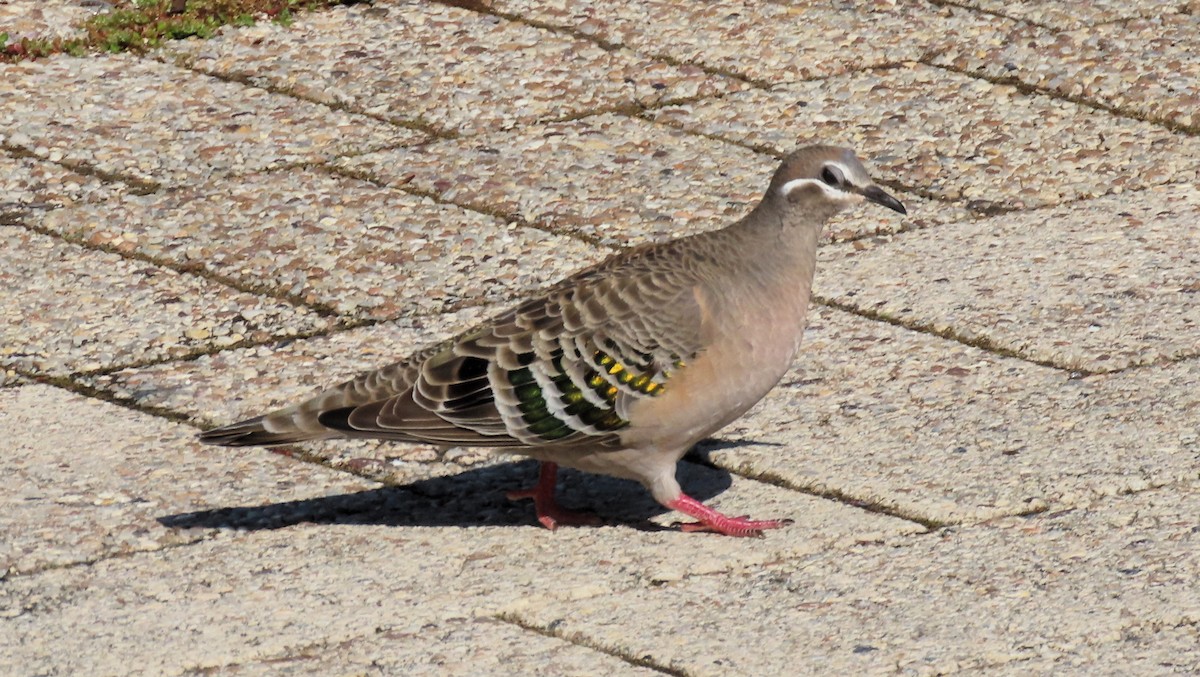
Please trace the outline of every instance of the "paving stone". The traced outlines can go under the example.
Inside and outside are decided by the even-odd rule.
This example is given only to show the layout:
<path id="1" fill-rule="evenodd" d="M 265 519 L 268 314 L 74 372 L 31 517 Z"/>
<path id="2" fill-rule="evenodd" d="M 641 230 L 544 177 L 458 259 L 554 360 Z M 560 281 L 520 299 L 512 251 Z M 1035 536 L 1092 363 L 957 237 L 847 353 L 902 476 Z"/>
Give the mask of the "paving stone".
<path id="1" fill-rule="evenodd" d="M 988 12 L 993 12 L 1007 17 L 1028 21 L 1059 30 L 1072 30 L 1103 23 L 1110 23 L 1132 18 L 1147 18 L 1180 12 L 1183 4 L 1174 0 L 1096 0 L 1084 3 L 1062 0 L 954 0 L 954 3 Z"/>
<path id="2" fill-rule="evenodd" d="M 923 334 L 818 306 L 793 371 L 756 408 L 718 434 L 719 439 L 740 441 L 705 451 L 710 461 L 730 471 L 810 492 L 843 496 L 914 518 L 944 523 L 975 522 L 1003 516 L 1084 504 L 1094 499 L 1200 477 L 1200 426 L 1193 412 L 1200 406 L 1200 358 L 1167 367 L 1085 378 Z"/>
<path id="3" fill-rule="evenodd" d="M 0 433 L 8 442 L 0 463 L 7 484 L 0 501 L 0 578 L 135 552 L 156 550 L 217 533 L 200 529 L 185 531 L 163 527 L 155 520 L 164 515 L 234 503 L 322 497 L 379 486 L 359 478 L 262 452 L 242 453 L 202 446 L 194 441 L 195 429 L 48 386 L 32 385 L 0 389 Z M 279 518 L 303 519 L 302 510 Z"/>
<path id="4" fill-rule="evenodd" d="M 6 299 L 0 310 L 0 365 L 54 375 L 121 366 L 146 360 L 190 355 L 248 340 L 260 341 L 326 327 L 329 321 L 302 307 L 237 291 L 214 282 L 112 254 L 86 249 L 12 226 L 0 227 L 0 296 Z"/>
<path id="5" fill-rule="evenodd" d="M 475 675 L 574 675 L 653 676 L 661 673 L 563 640 L 538 634 L 501 621 L 487 618 L 426 619 L 420 624 L 410 622 L 404 625 L 381 628 L 373 634 L 351 638 L 339 643 L 323 642 L 256 662 L 203 668 L 203 674 L 217 677 L 266 674 L 282 676 L 311 675 L 322 677 L 335 674 L 390 675 L 438 674 Z"/>
<path id="6" fill-rule="evenodd" d="M 97 177 L 79 173 L 59 165 L 30 158 L 16 157 L 0 154 L 0 219 L 9 220 L 9 213 L 20 208 L 42 209 L 73 204 L 77 202 L 101 200 L 125 193 L 130 188 L 127 184 L 105 181 Z"/>
<path id="7" fill-rule="evenodd" d="M 341 161 L 340 165 L 390 184 L 408 184 L 452 202 L 495 211 L 529 222 L 583 234 L 607 244 L 628 245 L 670 238 L 727 225 L 744 215 L 759 200 L 779 162 L 776 158 L 634 118 L 608 114 L 570 122 L 527 127 L 516 132 L 492 134 L 433 143 L 418 148 L 383 151 Z M 839 239 L 925 226 L 971 216 L 966 211 L 899 194 L 913 216 L 909 220 L 874 210 L 856 209 L 827 226 L 827 233 Z"/>
<path id="8" fill-rule="evenodd" d="M 940 228 L 935 232 L 908 235 L 877 246 L 833 247 L 822 250 L 824 271 L 817 293 L 850 307 L 992 345 L 1071 370 L 1104 372 L 1200 354 L 1200 235 L 1194 225 L 1200 216 L 1200 189 L 1193 185 L 1169 186 L 1024 214 L 1012 214 Z"/>
<path id="9" fill-rule="evenodd" d="M 0 66 L 0 72 L 9 93 L 0 104 L 0 142 L 51 161 L 85 165 L 104 172 L 146 182 L 179 186 L 216 174 L 243 173 L 293 163 L 321 161 L 346 153 L 367 151 L 425 139 L 422 134 L 357 115 L 203 75 L 179 67 L 125 55 L 73 58 L 64 56 Z"/>
<path id="10" fill-rule="evenodd" d="M 894 177 L 897 182 L 973 206 L 1025 209 L 1172 182 L 1196 181 L 1200 158 L 1200 140 L 1173 133 L 1161 127 L 1041 95 L 1025 95 L 1015 88 L 921 65 L 906 66 L 761 91 L 733 94 L 719 101 L 658 110 L 656 120 L 740 143 L 777 150 L 817 140 L 851 146 L 872 162 L 880 176 Z"/>
<path id="11" fill-rule="evenodd" d="M 453 641 L 455 625 L 490 615 L 522 598 L 602 600 L 617 592 L 690 576 L 756 569 L 795 550 L 857 547 L 856 533 L 872 540 L 912 530 L 900 521 L 792 493 L 822 516 L 822 503 L 838 516 L 823 534 L 797 525 L 763 539 L 717 538 L 702 534 L 610 528 L 545 529 L 504 524 L 464 528 L 456 501 L 431 500 L 414 492 L 389 488 L 304 502 L 309 511 L 327 509 L 325 516 L 306 513 L 281 529 L 272 521 L 279 509 L 292 516 L 294 505 L 227 508 L 173 521 L 182 528 L 215 527 L 243 531 L 183 548 L 100 562 L 92 566 L 11 577 L 0 590 L 0 613 L 13 643 L 0 642 L 0 661 L 42 674 L 75 673 L 87 665 L 89 674 L 129 674 L 131 665 L 148 674 L 175 674 L 184 670 L 305 654 L 315 644 L 330 648 L 360 643 L 385 661 L 434 660 L 443 651 L 453 660 L 463 649 Z M 500 630 L 485 634 L 475 655 L 464 659 L 492 665 L 506 645 L 491 638 L 516 637 Z M 247 525 L 241 520 L 249 515 L 267 524 Z M 767 492 L 791 494 L 773 487 L 755 485 Z M 449 632 L 447 647 L 438 640 Z"/>
<path id="12" fill-rule="evenodd" d="M 850 71 L 913 60 L 955 44 L 979 44 L 1010 39 L 1009 32 L 1023 28 L 1022 24 L 995 16 L 918 1 L 765 3 L 748 0 L 695 3 L 625 0 L 499 0 L 492 5 L 496 11 L 565 28 L 608 42 L 626 46 L 645 54 L 662 55 L 676 61 L 694 63 L 771 84 L 827 77 Z"/>
<path id="13" fill-rule="evenodd" d="M 820 554 L 806 560 L 768 564 L 756 571 L 725 577 L 695 577 L 653 588 L 631 589 L 601 598 L 548 602 L 529 597 L 507 612 L 519 622 L 612 652 L 635 656 L 689 675 L 764 674 L 946 674 L 1029 661 L 1054 666 L 1048 673 L 1061 674 L 1072 664 L 1115 674 L 1185 673 L 1200 662 L 1200 644 L 1194 641 L 1200 617 L 1200 593 L 1193 582 L 1200 573 L 1199 486 L 1192 484 L 1103 502 L 1087 510 L 1067 511 L 1030 518 L 1008 518 L 985 526 L 948 530 L 895 545 Z"/>
<path id="14" fill-rule="evenodd" d="M 435 312 L 457 303 L 503 299 L 547 285 L 607 254 L 570 238 L 512 224 L 418 196 L 312 170 L 295 170 L 221 179 L 167 193 L 128 197 L 85 208 L 46 213 L 39 226 L 95 244 L 208 270 L 246 286 L 285 295 L 350 316 L 385 319 L 407 314 Z"/>
<path id="15" fill-rule="evenodd" d="M 975 48 L 961 46 L 938 56 L 936 63 L 994 78 L 1016 79 L 1028 85 L 1063 96 L 1075 97 L 1118 109 L 1128 114 L 1177 125 L 1200 133 L 1200 20 L 1200 14 L 1170 14 L 1169 14 L 1070 32 L 1056 33 L 1044 32 L 1016 42 Z"/>
<path id="16" fill-rule="evenodd" d="M 63 38 L 74 37 L 80 34 L 78 25 L 93 15 L 105 9 L 107 3 L 98 0 L 93 2 L 77 0 L 3 0 L 0 4 L 0 33 L 8 33 L 10 44 L 22 38 Z"/>
<path id="17" fill-rule="evenodd" d="M 1156 624 L 1128 628 L 1120 641 L 1088 645 L 1081 650 L 1055 651 L 1052 657 L 1040 657 L 954 672 L 956 676 L 968 677 L 987 676 L 996 677 L 1007 675 L 1017 676 L 1067 674 L 1095 674 L 1100 666 L 1114 674 L 1145 675 L 1160 674 L 1193 674 L 1200 670 L 1200 657 L 1193 655 L 1195 646 L 1200 642 L 1200 633 L 1194 624 L 1186 624 L 1176 627 L 1167 627 Z"/>
<path id="18" fill-rule="evenodd" d="M 744 89 L 745 83 L 707 74 L 693 66 L 675 66 L 624 50 L 605 50 L 590 41 L 438 3 L 396 2 L 362 5 L 304 14 L 288 28 L 265 22 L 255 27 L 226 30 L 217 40 L 174 43 L 169 47 L 194 67 L 282 87 L 308 98 L 405 123 L 428 124 L 447 132 L 473 133 L 542 120 L 571 117 L 597 110 L 638 107 Z"/>

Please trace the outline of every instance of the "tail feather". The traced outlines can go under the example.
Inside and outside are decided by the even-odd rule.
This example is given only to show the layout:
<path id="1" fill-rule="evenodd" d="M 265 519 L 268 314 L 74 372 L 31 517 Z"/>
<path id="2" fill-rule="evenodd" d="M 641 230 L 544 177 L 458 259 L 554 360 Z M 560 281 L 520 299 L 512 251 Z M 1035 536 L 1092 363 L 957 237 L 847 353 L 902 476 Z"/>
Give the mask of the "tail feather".
<path id="1" fill-rule="evenodd" d="M 199 441 L 205 444 L 234 447 L 247 446 L 265 446 L 300 442 L 322 437 L 313 433 L 296 430 L 273 432 L 267 430 L 264 425 L 265 416 L 260 416 L 203 432 L 198 435 Z"/>

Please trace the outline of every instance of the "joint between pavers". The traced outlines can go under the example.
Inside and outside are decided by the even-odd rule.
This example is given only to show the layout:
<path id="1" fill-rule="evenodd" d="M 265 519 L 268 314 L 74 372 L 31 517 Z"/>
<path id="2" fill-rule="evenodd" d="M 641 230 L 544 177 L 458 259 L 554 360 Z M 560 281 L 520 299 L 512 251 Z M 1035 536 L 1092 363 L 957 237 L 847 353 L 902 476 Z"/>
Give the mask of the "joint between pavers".
<path id="1" fill-rule="evenodd" d="M 804 78 L 800 78 L 772 83 L 767 90 L 787 87 L 798 84 L 820 82 L 831 79 L 845 77 L 849 75 L 868 73 L 884 72 L 901 69 L 912 63 L 917 62 L 924 58 L 932 58 L 937 55 L 927 52 L 917 59 L 910 58 L 894 61 L 887 61 L 858 68 L 850 68 L 834 73 L 820 75 Z M 736 94 L 738 92 L 727 92 L 720 95 Z"/>
<path id="2" fill-rule="evenodd" d="M 78 561 L 58 564 L 54 564 L 14 573 L 10 571 L 0 576 L 0 582 L 17 578 L 37 575 L 52 571 L 62 571 L 85 567 L 90 567 L 108 561 L 134 558 L 141 555 L 157 553 L 195 545 L 210 539 L 203 535 L 198 535 L 190 539 L 179 542 L 163 544 L 154 548 L 134 549 L 123 551 L 115 551 Z M 21 615 L 38 612 L 42 610 L 36 607 L 25 609 Z"/>
<path id="3" fill-rule="evenodd" d="M 329 326 L 286 335 L 273 335 L 259 340 L 247 339 L 221 346 L 207 346 L 182 355 L 140 360 L 75 372 L 71 375 L 80 378 L 86 378 L 109 375 L 119 371 L 130 369 L 140 369 L 169 364 L 192 362 L 208 356 L 212 356 L 224 352 L 266 346 L 271 346 L 283 343 L 323 337 L 374 324 L 379 321 L 368 318 L 342 318 Z"/>
<path id="4" fill-rule="evenodd" d="M 4 140 L 0 144 L 0 148 L 17 158 L 31 159 L 58 165 L 78 174 L 93 177 L 109 184 L 118 183 L 128 186 L 134 195 L 143 196 L 152 194 L 161 191 L 163 186 L 156 182 L 101 169 L 80 161 L 64 158 L 60 160 L 54 160 L 40 155 L 24 147 Z"/>
<path id="5" fill-rule="evenodd" d="M 464 3 L 445 0 L 435 0 L 445 5 L 491 15 L 505 20 L 523 24 L 576 39 L 589 42 L 608 52 L 623 50 L 676 67 L 686 66 L 695 68 L 709 75 L 734 80 L 758 89 L 767 89 L 771 87 L 771 83 L 726 69 L 678 59 L 665 54 L 643 52 L 622 43 L 609 41 L 568 26 L 559 25 L 488 7 L 480 4 L 464 8 Z"/>
<path id="6" fill-rule="evenodd" d="M 557 627 L 544 627 L 527 621 L 512 613 L 502 612 L 492 616 L 496 620 L 545 637 L 561 641 L 613 657 L 631 665 L 674 677 L 692 677 L 690 672 L 668 665 L 663 665 L 646 656 L 634 656 L 606 646 L 598 642 L 593 641 L 581 634 L 567 634 L 558 631 Z"/>
<path id="7" fill-rule="evenodd" d="M 742 466 L 728 467 L 715 463 L 705 454 L 693 451 L 688 454 L 685 459 L 712 469 L 733 473 L 745 479 L 770 485 L 778 488 L 832 501 L 871 513 L 883 515 L 918 524 L 929 532 L 959 524 L 959 522 L 939 520 L 890 506 L 879 502 L 859 498 L 837 489 L 827 489 L 798 485 L 769 470 L 752 470 Z"/>
<path id="8" fill-rule="evenodd" d="M 191 57 L 181 54 L 170 54 L 163 57 L 169 57 L 172 64 L 181 68 L 224 82 L 263 90 L 273 94 L 280 95 L 340 112 L 365 117 L 387 125 L 425 134 L 438 140 L 452 140 L 461 137 L 459 131 L 444 128 L 418 117 L 409 119 L 399 119 L 359 109 L 348 103 L 340 101 L 326 101 L 300 93 L 291 88 L 276 85 L 268 79 L 240 73 L 227 73 L 206 69 L 196 65 Z"/>
<path id="9" fill-rule="evenodd" d="M 955 8 L 980 14 L 987 15 L 1020 23 L 1041 28 L 1054 33 L 1060 33 L 1065 30 L 1060 28 L 1034 20 L 1022 17 L 1010 15 L 1000 11 L 987 9 L 973 6 L 953 0 L 929 0 L 930 3 L 938 7 Z"/>
<path id="10" fill-rule="evenodd" d="M 324 303 L 308 301 L 299 296 L 264 286 L 248 284 L 240 280 L 210 270 L 201 263 L 182 264 L 173 260 L 158 257 L 134 250 L 125 250 L 109 245 L 92 243 L 79 236 L 54 230 L 30 223 L 24 222 L 16 225 L 38 234 L 56 239 L 85 249 L 117 255 L 125 259 L 140 261 L 184 275 L 200 278 L 241 292 L 282 301 L 295 306 L 306 308 L 323 317 L 336 319 L 340 314 L 331 306 Z"/>
<path id="11" fill-rule="evenodd" d="M 409 179 L 400 183 L 386 181 L 365 170 L 333 165 L 324 165 L 316 168 L 323 169 L 329 173 L 368 182 L 377 187 L 402 191 L 415 196 L 427 198 L 438 204 L 467 210 L 505 222 L 575 240 L 596 248 L 622 251 L 624 247 L 603 242 L 600 238 L 544 223 L 531 222 L 518 215 L 476 203 L 448 200 L 435 191 L 412 186 Z"/>
<path id="12" fill-rule="evenodd" d="M 978 201 L 964 205 L 955 200 L 920 187 L 889 179 L 882 179 L 877 182 L 883 186 L 902 191 L 933 202 L 954 206 L 959 206 L 983 216 L 1005 213 L 1019 210 L 992 202 Z M 689 129 L 668 119 L 659 119 L 643 113 L 639 117 L 654 124 L 661 125 L 688 135 L 749 150 L 755 153 L 781 160 L 789 153 L 771 146 L 729 138 L 714 132 L 707 132 L 695 129 Z M 709 100 L 721 98 L 737 92 L 706 98 Z"/>
<path id="13" fill-rule="evenodd" d="M 122 396 L 107 390 L 76 380 L 82 376 L 72 375 L 54 375 L 10 365 L 8 368 L 32 382 L 57 388 L 85 397 L 98 400 L 136 412 L 153 416 L 197 428 L 196 423 L 191 417 L 166 407 L 138 403 L 134 399 Z"/>
<path id="14" fill-rule="evenodd" d="M 667 108 L 718 101 L 727 97 L 739 93 L 736 91 L 724 91 L 706 95 L 684 96 L 662 100 L 647 104 L 634 101 L 626 103 L 580 111 L 555 118 L 548 118 L 537 120 L 534 124 L 558 124 L 578 121 L 597 116 L 609 114 L 642 119 L 655 124 L 660 124 L 648 114 Z"/>
<path id="15" fill-rule="evenodd" d="M 152 416 L 201 431 L 215 427 L 216 423 L 204 417 L 185 414 L 168 407 L 145 404 L 102 388 L 78 381 L 75 377 L 51 375 L 15 368 L 17 374 L 33 382 L 67 391 L 74 394 L 108 403 L 140 414 Z M 399 487 L 404 486 L 375 475 L 336 465 L 319 455 L 294 446 L 286 445 L 278 445 L 263 448 L 271 453 L 304 463 L 320 466 L 330 470 L 381 483 L 387 486 Z"/>
<path id="16" fill-rule="evenodd" d="M 248 339 L 222 346 L 210 346 L 182 355 L 154 358 L 76 372 L 72 376 L 83 378 L 109 375 L 122 370 L 147 368 L 161 365 L 185 363 L 226 352 L 249 348 L 277 346 L 284 343 L 329 337 L 342 333 L 404 319 L 436 317 L 472 308 L 487 306 L 495 302 L 482 298 L 469 298 L 446 304 L 438 308 L 414 313 L 382 318 L 368 317 L 337 317 L 337 321 L 327 326 L 286 335 L 274 335 L 258 340 Z"/>
<path id="17" fill-rule="evenodd" d="M 1015 349 L 1005 347 L 984 336 L 965 336 L 949 328 L 941 329 L 929 323 L 908 321 L 880 312 L 867 309 L 814 293 L 811 302 L 874 321 L 881 322 L 900 328 L 934 336 L 1003 357 L 1010 358 L 1067 373 L 1072 380 L 1097 376 L 1111 376 L 1135 370 L 1172 365 L 1200 358 L 1200 353 L 1188 352 L 1141 361 L 1133 361 L 1119 368 L 1107 369 L 1089 369 L 1082 366 L 1063 364 L 1048 359 L 1038 358 Z M 904 232 L 912 232 L 918 229 L 912 229 Z"/>
<path id="18" fill-rule="evenodd" d="M 984 336 L 964 336 L 948 328 L 940 329 L 929 323 L 908 321 L 879 312 L 863 308 L 814 293 L 812 297 L 812 302 L 874 321 L 882 322 L 901 328 L 938 337 L 1003 357 L 1011 358 L 1068 373 L 1073 378 L 1082 378 L 1102 374 L 1114 373 L 1119 370 L 1107 371 L 1090 370 L 1082 367 L 1059 364 L 1050 360 L 1035 357 L 1010 348 L 1005 347 Z"/>
<path id="19" fill-rule="evenodd" d="M 1031 96 L 1043 96 L 1056 100 L 1062 101 L 1121 118 L 1159 126 L 1172 132 L 1189 136 L 1200 135 L 1200 125 L 1184 125 L 1165 118 L 1149 115 L 1077 96 L 1064 93 L 1027 83 L 1014 76 L 998 76 L 976 72 L 946 64 L 934 63 L 935 56 L 927 56 L 920 59 L 921 64 L 931 67 L 1002 86 L 1011 86 L 1023 94 Z"/>

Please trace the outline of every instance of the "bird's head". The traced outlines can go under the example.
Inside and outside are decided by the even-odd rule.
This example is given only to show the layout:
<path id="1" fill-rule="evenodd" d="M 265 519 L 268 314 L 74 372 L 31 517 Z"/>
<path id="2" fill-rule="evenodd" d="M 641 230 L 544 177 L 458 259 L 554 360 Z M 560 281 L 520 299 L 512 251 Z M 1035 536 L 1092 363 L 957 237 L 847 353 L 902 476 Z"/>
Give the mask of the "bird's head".
<path id="1" fill-rule="evenodd" d="M 865 200 L 879 204 L 902 214 L 908 213 L 902 203 L 875 184 L 853 151 L 845 148 L 823 145 L 815 145 L 798 149 L 785 157 L 772 179 L 768 193 L 785 211 L 824 219 L 849 206 Z"/>

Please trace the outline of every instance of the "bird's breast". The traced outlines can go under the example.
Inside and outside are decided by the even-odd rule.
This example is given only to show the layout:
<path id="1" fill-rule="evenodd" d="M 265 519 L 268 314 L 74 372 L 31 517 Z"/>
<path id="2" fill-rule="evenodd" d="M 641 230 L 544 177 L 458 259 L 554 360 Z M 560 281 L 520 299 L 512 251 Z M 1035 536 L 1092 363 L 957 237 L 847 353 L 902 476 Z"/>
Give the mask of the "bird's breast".
<path id="1" fill-rule="evenodd" d="M 761 307 L 748 307 L 737 321 L 723 322 L 712 327 L 707 346 L 666 383 L 664 392 L 657 397 L 640 401 L 630 410 L 630 427 L 622 437 L 622 441 L 630 444 L 647 443 L 657 446 L 677 446 L 688 447 L 738 418 L 767 394 L 788 370 L 796 353 L 804 322 L 803 309 L 799 312 Z"/>

